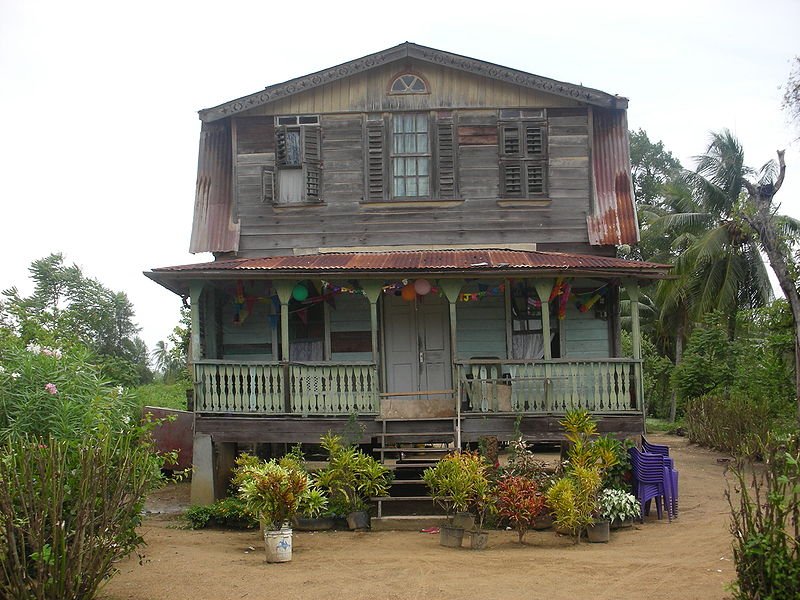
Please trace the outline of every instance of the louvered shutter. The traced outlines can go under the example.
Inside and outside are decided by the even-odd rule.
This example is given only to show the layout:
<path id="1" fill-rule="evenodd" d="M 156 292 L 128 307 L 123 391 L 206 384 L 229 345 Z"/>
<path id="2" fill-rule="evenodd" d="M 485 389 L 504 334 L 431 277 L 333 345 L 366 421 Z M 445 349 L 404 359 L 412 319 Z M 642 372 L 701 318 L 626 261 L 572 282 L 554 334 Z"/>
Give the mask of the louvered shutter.
<path id="1" fill-rule="evenodd" d="M 269 202 L 271 203 L 275 201 L 275 171 L 273 166 L 263 166 L 261 175 L 262 191 L 262 202 Z"/>
<path id="2" fill-rule="evenodd" d="M 543 194 L 546 188 L 545 183 L 545 169 L 543 164 L 539 163 L 531 163 L 527 165 L 527 170 L 526 179 L 528 195 L 534 195 Z"/>
<path id="3" fill-rule="evenodd" d="M 543 125 L 527 123 L 524 127 L 525 134 L 526 156 L 531 157 L 540 157 L 544 155 L 545 151 L 545 128 Z"/>
<path id="4" fill-rule="evenodd" d="M 302 129 L 303 159 L 302 157 L 305 201 L 319 201 L 321 196 L 321 132 L 319 126 L 304 126 Z"/>
<path id="5" fill-rule="evenodd" d="M 454 122 L 448 118 L 447 120 L 439 120 L 436 125 L 437 143 L 437 151 L 438 197 L 444 199 L 451 199 L 456 198 L 458 194 L 456 183 L 456 156 Z"/>
<path id="6" fill-rule="evenodd" d="M 366 200 L 371 201 L 379 201 L 384 199 L 386 195 L 385 164 L 384 150 L 385 138 L 384 121 L 373 120 L 375 121 L 368 121 L 366 127 L 367 142 L 366 171 Z"/>
<path id="7" fill-rule="evenodd" d="M 505 161 L 500 164 L 502 193 L 504 197 L 523 197 L 524 193 L 523 184 L 523 164 L 519 161 Z"/>
<path id="8" fill-rule="evenodd" d="M 278 126 L 275 131 L 275 145 L 276 167 L 283 167 L 287 166 L 287 128 L 284 126 Z"/>

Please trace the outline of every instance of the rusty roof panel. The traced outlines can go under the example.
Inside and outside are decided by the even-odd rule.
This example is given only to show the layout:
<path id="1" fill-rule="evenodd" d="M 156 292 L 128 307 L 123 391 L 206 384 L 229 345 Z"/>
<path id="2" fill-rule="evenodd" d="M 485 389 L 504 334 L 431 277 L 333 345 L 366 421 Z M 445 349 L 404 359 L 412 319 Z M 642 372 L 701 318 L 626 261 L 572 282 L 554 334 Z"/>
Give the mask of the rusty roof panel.
<path id="1" fill-rule="evenodd" d="M 638 261 L 632 261 L 610 257 L 552 252 L 501 250 L 467 250 L 427 251 L 423 250 L 367 253 L 331 253 L 311 255 L 229 259 L 204 263 L 166 267 L 154 269 L 155 273 L 179 272 L 192 273 L 251 271 L 278 272 L 372 271 L 403 272 L 426 271 L 478 271 L 526 269 L 561 270 L 573 269 L 591 271 L 649 272 L 657 274 L 670 269 L 669 265 Z"/>
<path id="2" fill-rule="evenodd" d="M 593 140 L 594 214 L 587 217 L 589 240 L 592 245 L 610 245 L 633 244 L 639 242 L 639 234 L 631 175 L 627 122 L 625 110 L 593 109 Z"/>
<path id="3" fill-rule="evenodd" d="M 190 252 L 222 252 L 237 251 L 239 246 L 239 225 L 234 219 L 232 180 L 232 154 L 230 125 L 228 120 L 221 123 L 202 124 L 199 150 L 195 205 L 190 247 Z"/>

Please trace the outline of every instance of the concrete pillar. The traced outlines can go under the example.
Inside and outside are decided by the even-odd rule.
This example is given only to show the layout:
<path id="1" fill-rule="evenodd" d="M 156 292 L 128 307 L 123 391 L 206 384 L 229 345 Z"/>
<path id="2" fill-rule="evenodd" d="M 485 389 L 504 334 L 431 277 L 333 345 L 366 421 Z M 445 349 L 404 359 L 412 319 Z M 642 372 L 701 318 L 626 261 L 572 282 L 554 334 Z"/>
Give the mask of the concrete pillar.
<path id="1" fill-rule="evenodd" d="M 215 498 L 213 443 L 210 435 L 195 433 L 193 443 L 193 464 L 190 502 L 194 504 L 205 505 L 213 503 Z"/>

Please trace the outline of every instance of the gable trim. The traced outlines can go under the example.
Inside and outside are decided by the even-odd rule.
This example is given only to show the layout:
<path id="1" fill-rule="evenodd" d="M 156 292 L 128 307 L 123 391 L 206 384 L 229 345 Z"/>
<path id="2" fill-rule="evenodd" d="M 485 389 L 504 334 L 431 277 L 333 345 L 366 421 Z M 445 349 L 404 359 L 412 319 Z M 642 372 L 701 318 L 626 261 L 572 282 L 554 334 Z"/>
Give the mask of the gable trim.
<path id="1" fill-rule="evenodd" d="M 413 58 L 428 63 L 447 67 L 522 87 L 536 90 L 605 108 L 627 108 L 628 99 L 591 88 L 547 78 L 495 64 L 411 43 L 406 42 L 397 46 L 323 70 L 268 87 L 263 90 L 198 112 L 202 122 L 211 122 L 237 114 L 294 94 L 299 93 L 376 68 L 382 65 L 406 58 Z"/>

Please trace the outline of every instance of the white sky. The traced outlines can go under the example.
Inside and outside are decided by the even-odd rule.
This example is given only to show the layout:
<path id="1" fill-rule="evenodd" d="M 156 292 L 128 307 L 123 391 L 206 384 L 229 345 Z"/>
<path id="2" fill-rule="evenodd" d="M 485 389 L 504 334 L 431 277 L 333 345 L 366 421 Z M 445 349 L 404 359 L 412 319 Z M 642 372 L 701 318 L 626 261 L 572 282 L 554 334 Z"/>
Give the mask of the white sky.
<path id="1" fill-rule="evenodd" d="M 800 53 L 800 3 L 796 0 L 658 2 L 631 1 L 511 2 L 312 2 L 140 0 L 128 3 L 105 0 L 0 0 L 0 201 L 0 289 L 16 285 L 28 293 L 27 268 L 31 261 L 60 250 L 111 289 L 128 292 L 148 346 L 167 336 L 177 321 L 180 299 L 141 275 L 152 267 L 210 260 L 211 255 L 188 255 L 200 124 L 195 112 L 296 77 L 408 41 L 629 97 L 629 125 L 664 143 L 688 167 L 693 156 L 705 151 L 709 131 L 728 127 L 741 139 L 748 164 L 757 167 L 775 156 L 775 149 L 787 148 L 787 180 L 779 196 L 785 212 L 800 219 L 800 143 L 780 109 L 781 85 L 786 82 L 792 57 Z"/>

